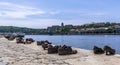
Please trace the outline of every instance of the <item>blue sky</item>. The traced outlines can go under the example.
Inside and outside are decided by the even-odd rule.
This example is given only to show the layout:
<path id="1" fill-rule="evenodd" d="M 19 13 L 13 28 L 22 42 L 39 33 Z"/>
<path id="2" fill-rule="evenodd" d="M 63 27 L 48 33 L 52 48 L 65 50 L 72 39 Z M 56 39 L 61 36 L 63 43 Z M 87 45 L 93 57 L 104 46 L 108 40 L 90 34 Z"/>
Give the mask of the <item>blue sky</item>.
<path id="1" fill-rule="evenodd" d="M 21 27 L 38 28 L 45 28 L 52 25 L 60 25 L 62 21 L 63 22 L 66 24 L 80 25 L 83 24 L 95 22 L 120 22 L 120 0 L 0 0 L 0 25 L 5 26 L 17 26 Z"/>

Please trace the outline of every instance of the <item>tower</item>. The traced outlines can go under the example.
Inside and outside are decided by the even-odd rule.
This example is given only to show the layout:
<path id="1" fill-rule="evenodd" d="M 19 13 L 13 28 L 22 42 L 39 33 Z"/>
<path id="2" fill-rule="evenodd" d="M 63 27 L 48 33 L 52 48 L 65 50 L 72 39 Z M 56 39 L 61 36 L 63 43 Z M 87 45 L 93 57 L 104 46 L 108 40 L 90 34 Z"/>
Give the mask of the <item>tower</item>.
<path id="1" fill-rule="evenodd" d="M 62 27 L 64 27 L 64 23 L 62 21 L 61 26 Z"/>
<path id="2" fill-rule="evenodd" d="M 64 23 L 62 21 L 61 26 L 61 33 L 63 36 L 64 32 Z"/>

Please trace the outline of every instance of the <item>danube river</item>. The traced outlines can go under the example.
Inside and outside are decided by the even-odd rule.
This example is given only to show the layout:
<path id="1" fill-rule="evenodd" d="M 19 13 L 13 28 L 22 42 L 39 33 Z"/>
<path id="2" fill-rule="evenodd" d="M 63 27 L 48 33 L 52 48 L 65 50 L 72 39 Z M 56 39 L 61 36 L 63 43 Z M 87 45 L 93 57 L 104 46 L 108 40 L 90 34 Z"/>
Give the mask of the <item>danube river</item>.
<path id="1" fill-rule="evenodd" d="M 36 40 L 36 41 L 47 40 L 55 44 L 60 45 L 64 45 L 64 44 L 75 47 L 85 49 L 90 49 L 90 51 L 93 47 L 95 45 L 101 47 L 102 49 L 104 45 L 108 45 L 115 49 L 116 49 L 117 53 L 120 53 L 120 35 L 55 35 L 51 36 L 47 35 L 27 35 L 24 37 L 28 38 L 32 38 Z"/>

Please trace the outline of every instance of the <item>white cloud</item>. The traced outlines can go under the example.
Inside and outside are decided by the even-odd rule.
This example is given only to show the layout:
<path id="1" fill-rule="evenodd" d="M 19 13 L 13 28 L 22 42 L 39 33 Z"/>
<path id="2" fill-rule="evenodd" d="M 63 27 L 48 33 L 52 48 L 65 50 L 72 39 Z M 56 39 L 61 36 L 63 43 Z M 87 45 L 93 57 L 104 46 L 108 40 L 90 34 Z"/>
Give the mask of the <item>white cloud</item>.
<path id="1" fill-rule="evenodd" d="M 61 21 L 59 21 L 55 19 L 40 19 L 32 20 L 34 19 L 24 20 L 6 20 L 0 19 L 0 26 L 16 26 L 23 27 L 36 28 L 45 28 L 49 26 L 56 25 L 60 25 Z"/>
<path id="2" fill-rule="evenodd" d="M 4 2 L 0 2 L 0 17 L 9 18 L 25 18 L 30 15 L 34 15 L 38 14 L 36 15 L 41 14 L 45 14 L 46 12 L 38 9 L 36 8 L 29 7 L 27 6 L 19 5 L 11 3 Z"/>
<path id="3" fill-rule="evenodd" d="M 94 16 L 100 16 L 107 15 L 107 13 L 103 12 L 91 12 L 87 13 L 84 13 L 84 15 L 91 16 L 89 15 Z"/>
<path id="4" fill-rule="evenodd" d="M 52 11 L 48 13 L 51 14 L 53 14 L 51 15 L 62 13 L 58 11 Z"/>
<path id="5" fill-rule="evenodd" d="M 107 14 L 103 12 L 104 13 L 100 12 L 95 12 L 80 10 L 82 11 L 78 10 L 71 10 L 63 11 L 65 10 L 54 11 L 56 10 L 52 11 L 53 10 L 45 11 L 37 8 L 26 6 L 21 5 L 5 2 L 0 2 L 0 25 L 11 26 L 27 27 L 34 28 L 45 28 L 49 26 L 56 25 L 60 25 L 61 23 L 62 22 L 66 22 L 64 23 L 69 24 L 67 23 L 77 25 L 86 23 L 91 21 L 91 23 L 94 19 L 93 20 L 91 19 L 93 16 L 95 17 L 96 16 L 102 16 Z M 36 18 L 32 17 L 34 18 L 28 18 L 26 17 L 31 16 L 34 15 L 42 15 L 41 17 L 41 19 L 37 17 Z M 45 17 L 41 14 L 50 15 L 52 15 L 59 14 L 52 18 L 52 16 L 49 16 L 45 18 L 42 19 L 42 16 Z M 64 18 L 69 18 L 69 20 L 67 20 Z M 95 20 L 97 19 L 99 18 L 95 18 Z M 59 17 L 59 19 L 56 18 Z M 91 18 L 89 17 L 91 16 Z M 50 19 L 51 18 L 53 19 Z M 31 20 L 28 20 L 29 19 Z"/>
<path id="6" fill-rule="evenodd" d="M 78 15 L 80 15 L 84 17 L 85 16 L 102 16 L 107 14 L 103 12 L 94 12 L 90 11 L 90 12 L 87 10 L 80 10 L 82 11 L 78 10 L 69 10 L 63 11 L 65 10 L 57 11 L 44 11 L 40 9 L 32 7 L 20 5 L 12 3 L 6 2 L 0 2 L 0 17 L 3 18 L 13 18 L 17 19 L 15 18 L 19 19 L 23 18 L 21 19 L 25 18 L 24 19 L 28 17 L 29 16 L 36 15 L 37 16 L 42 15 L 44 17 L 42 14 L 49 15 L 53 15 L 61 13 L 62 14 L 63 13 L 65 17 L 69 17 L 68 14 L 72 14 L 77 15 L 75 17 Z M 50 17 L 45 17 L 48 18 Z"/>
<path id="7" fill-rule="evenodd" d="M 66 24 L 79 25 L 84 24 L 88 22 L 87 20 L 75 20 L 77 19 L 69 20 L 64 20 L 50 19 L 40 19 L 32 20 L 34 19 L 26 20 L 21 20 L 23 21 L 19 20 L 1 20 L 0 18 L 0 26 L 14 26 L 23 27 L 36 28 L 47 28 L 48 26 L 57 25 L 61 25 L 61 24 L 63 21 L 66 26 Z"/>

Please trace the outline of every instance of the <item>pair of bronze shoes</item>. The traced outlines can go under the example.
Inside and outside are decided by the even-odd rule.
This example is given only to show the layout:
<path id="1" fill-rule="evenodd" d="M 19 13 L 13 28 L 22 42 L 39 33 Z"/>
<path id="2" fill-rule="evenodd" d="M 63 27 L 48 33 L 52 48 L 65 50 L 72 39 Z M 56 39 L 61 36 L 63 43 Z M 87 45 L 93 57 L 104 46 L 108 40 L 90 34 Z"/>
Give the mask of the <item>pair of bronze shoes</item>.
<path id="1" fill-rule="evenodd" d="M 96 46 L 94 46 L 93 50 L 94 54 L 104 54 L 105 53 L 107 55 L 114 55 L 115 53 L 115 49 L 113 49 L 110 47 L 106 45 L 106 47 L 105 45 L 103 49 Z"/>

